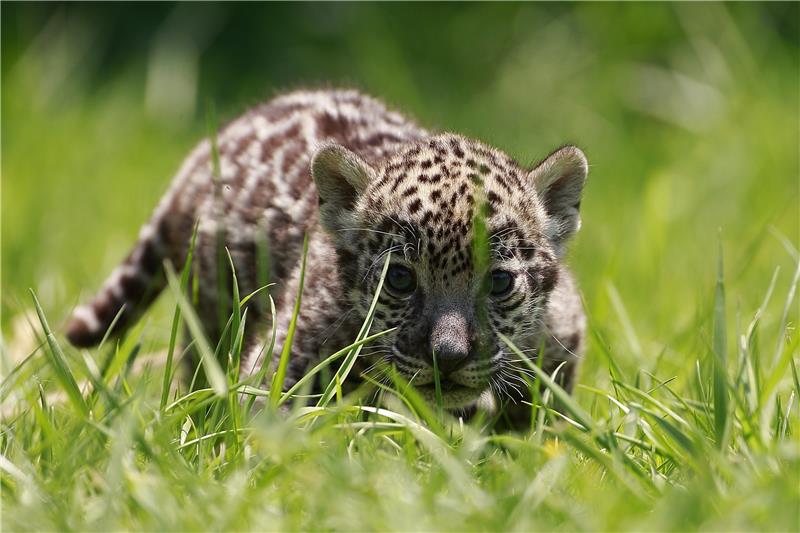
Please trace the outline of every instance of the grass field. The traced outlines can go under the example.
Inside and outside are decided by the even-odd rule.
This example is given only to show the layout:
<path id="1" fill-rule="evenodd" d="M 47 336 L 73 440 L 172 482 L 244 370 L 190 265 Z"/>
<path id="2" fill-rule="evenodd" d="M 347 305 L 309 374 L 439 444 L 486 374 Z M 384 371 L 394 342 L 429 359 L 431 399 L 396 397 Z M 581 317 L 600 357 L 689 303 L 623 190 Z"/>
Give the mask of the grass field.
<path id="1" fill-rule="evenodd" d="M 797 287 L 800 273 L 800 59 L 799 4 L 610 4 L 534 5 L 518 4 L 169 6 L 47 6 L 2 4 L 2 355 L 0 462 L 3 530 L 714 530 L 800 530 L 800 364 Z M 289 410 L 257 409 L 237 398 L 256 398 L 222 356 L 215 388 L 191 393 L 164 382 L 178 291 L 169 292 L 130 334 L 92 351 L 75 350 L 65 343 L 62 326 L 71 308 L 91 293 L 126 252 L 183 158 L 205 132 L 206 102 L 213 102 L 222 121 L 287 87 L 321 83 L 359 86 L 417 117 L 423 125 L 482 138 L 528 164 L 568 141 L 584 148 L 592 167 L 582 207 L 583 225 L 569 255 L 586 303 L 591 333 L 577 388 L 562 417 L 548 408 L 561 391 L 555 386 L 532 406 L 533 431 L 525 434 L 494 433 L 487 421 L 463 424 L 419 403 L 412 392 L 367 405 L 368 396 L 333 396 L 320 407 Z"/>

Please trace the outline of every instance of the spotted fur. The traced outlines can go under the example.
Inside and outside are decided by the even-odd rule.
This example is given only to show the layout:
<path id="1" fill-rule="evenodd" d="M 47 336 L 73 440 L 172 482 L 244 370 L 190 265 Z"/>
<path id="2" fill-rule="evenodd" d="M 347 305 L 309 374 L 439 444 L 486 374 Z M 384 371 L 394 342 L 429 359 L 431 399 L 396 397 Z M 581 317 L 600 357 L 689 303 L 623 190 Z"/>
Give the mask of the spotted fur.
<path id="1" fill-rule="evenodd" d="M 578 229 L 580 198 L 587 171 L 585 156 L 576 147 L 561 148 L 532 169 L 526 169 L 495 148 L 454 134 L 430 133 L 371 98 L 348 89 L 289 92 L 250 111 L 221 130 L 218 139 L 221 174 L 215 179 L 209 141 L 204 141 L 187 158 L 128 258 L 117 268 L 92 302 L 75 310 L 66 335 L 76 347 L 97 344 L 117 316 L 114 333 L 130 326 L 164 287 L 163 261 L 182 266 L 195 223 L 198 230 L 193 275 L 199 280 L 198 313 L 212 341 L 220 336 L 220 315 L 229 311 L 229 292 L 217 280 L 229 280 L 229 272 L 217 272 L 221 242 L 230 250 L 242 295 L 258 289 L 264 249 L 269 251 L 268 276 L 278 311 L 275 320 L 267 313 L 262 298 L 249 302 L 242 371 L 248 375 L 262 366 L 263 345 L 275 329 L 278 355 L 284 341 L 298 285 L 303 236 L 309 234 L 308 266 L 287 383 L 291 385 L 319 358 L 349 344 L 357 334 L 378 285 L 384 261 L 413 275 L 414 291 L 400 295 L 385 283 L 379 298 L 372 330 L 396 329 L 365 349 L 359 369 L 390 364 L 432 400 L 434 379 L 433 356 L 443 371 L 445 405 L 453 410 L 467 407 L 493 391 L 496 398 L 518 401 L 525 397 L 524 368 L 498 337 L 502 333 L 533 358 L 542 349 L 544 367 L 570 389 L 584 338 L 584 316 L 572 278 L 562 263 L 566 240 Z M 509 293 L 495 296 L 488 280 L 499 270 L 513 278 Z M 476 218 L 485 221 L 488 262 L 480 261 Z"/>

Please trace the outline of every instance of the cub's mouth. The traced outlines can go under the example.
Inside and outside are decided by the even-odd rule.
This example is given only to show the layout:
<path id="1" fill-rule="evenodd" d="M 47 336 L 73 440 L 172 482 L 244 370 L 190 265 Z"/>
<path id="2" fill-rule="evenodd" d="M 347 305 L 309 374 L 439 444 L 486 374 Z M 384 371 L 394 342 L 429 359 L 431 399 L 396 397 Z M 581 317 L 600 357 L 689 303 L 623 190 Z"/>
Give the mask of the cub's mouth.
<path id="1" fill-rule="evenodd" d="M 459 383 L 460 379 L 456 376 L 440 375 L 440 385 L 442 406 L 447 409 L 458 409 L 470 406 L 479 400 L 482 395 L 490 388 L 489 380 L 480 384 L 474 381 L 467 385 Z M 417 372 L 406 371 L 401 367 L 394 365 L 395 370 L 416 390 L 425 401 L 434 406 L 438 405 L 434 372 L 432 367 L 422 367 Z M 401 360 L 408 359 L 397 348 L 393 347 L 393 354 Z"/>
<path id="2" fill-rule="evenodd" d="M 468 389 L 470 388 L 447 379 L 442 379 L 440 382 L 440 388 L 443 393 L 447 392 L 456 391 L 460 389 Z M 435 383 L 430 383 L 430 384 L 418 386 L 419 389 L 423 389 L 428 388 L 435 391 L 436 387 Z"/>
<path id="3" fill-rule="evenodd" d="M 446 379 L 440 382 L 441 395 L 443 407 L 449 409 L 463 408 L 477 401 L 483 393 L 484 389 L 465 386 Z M 436 390 L 435 382 L 424 385 L 416 385 L 415 388 L 427 402 L 433 405 L 437 405 Z"/>

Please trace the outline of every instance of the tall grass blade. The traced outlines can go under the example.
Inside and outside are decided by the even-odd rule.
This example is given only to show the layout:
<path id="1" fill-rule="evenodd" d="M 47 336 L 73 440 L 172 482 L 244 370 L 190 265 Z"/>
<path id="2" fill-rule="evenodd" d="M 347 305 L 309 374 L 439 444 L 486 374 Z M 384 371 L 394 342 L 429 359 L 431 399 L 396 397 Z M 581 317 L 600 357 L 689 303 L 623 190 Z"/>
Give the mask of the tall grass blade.
<path id="1" fill-rule="evenodd" d="M 293 311 L 293 313 L 282 349 L 278 367 L 272 381 L 270 400 L 270 404 L 275 407 L 278 406 L 287 371 L 290 354 L 301 304 L 305 276 L 308 251 L 308 234 L 306 234 L 304 240 L 298 290 Z"/>
<path id="2" fill-rule="evenodd" d="M 46 337 L 47 342 L 50 349 L 45 352 L 50 355 L 49 359 L 54 370 L 57 379 L 65 391 L 72 405 L 85 417 L 89 416 L 90 410 L 84 398 L 70 369 L 65 356 L 58 343 L 47 321 L 43 311 L 34 291 L 30 288 L 30 293 L 32 297 L 39 320 Z"/>
<path id="3" fill-rule="evenodd" d="M 173 368 L 174 354 L 177 342 L 178 331 L 181 323 L 181 313 L 180 306 L 176 304 L 173 317 L 169 342 L 162 384 L 162 390 L 160 402 L 160 410 L 163 412 L 168 400 L 169 392 L 173 375 Z M 181 275 L 180 288 L 184 295 L 188 289 L 188 285 L 193 261 L 193 255 L 196 244 L 196 240 L 199 223 L 195 223 L 188 251 L 184 263 Z"/>
<path id="4" fill-rule="evenodd" d="M 186 298 L 176 277 L 173 267 L 169 263 L 165 263 L 165 270 L 169 286 L 178 303 L 187 326 L 194 339 L 195 345 L 199 354 L 208 382 L 218 397 L 224 397 L 228 391 L 228 384 L 225 376 L 203 331 L 200 321 L 191 305 Z"/>
<path id="5" fill-rule="evenodd" d="M 534 374 L 553 394 L 570 414 L 583 426 L 592 430 L 596 430 L 596 426 L 590 415 L 559 385 L 542 369 L 531 362 L 529 358 L 522 352 L 516 346 L 511 340 L 502 333 L 498 333 L 499 337 L 514 353 Z"/>
<path id="6" fill-rule="evenodd" d="M 784 378 L 789 366 L 794 363 L 793 359 L 793 355 L 797 353 L 798 346 L 800 345 L 800 334 L 794 334 L 784 348 L 780 358 L 776 363 L 775 367 L 762 385 L 760 402 L 761 408 L 760 416 L 761 426 L 761 433 L 762 439 L 766 442 L 770 436 L 770 426 L 769 421 L 775 413 L 776 407 L 776 403 L 779 399 L 778 394 L 779 391 L 778 386 L 783 378 Z"/>
<path id="7" fill-rule="evenodd" d="M 557 434 L 573 447 L 587 457 L 592 459 L 600 465 L 610 474 L 620 481 L 621 485 L 627 490 L 627 494 L 638 500 L 646 500 L 649 494 L 645 487 L 652 489 L 655 488 L 650 482 L 646 486 L 636 481 L 641 480 L 646 482 L 650 479 L 639 477 L 634 477 L 630 471 L 614 460 L 614 456 L 603 452 L 596 447 L 587 437 L 584 433 L 580 433 L 575 430 L 570 429 Z"/>
<path id="8" fill-rule="evenodd" d="M 600 352 L 605 358 L 609 365 L 609 369 L 613 379 L 623 379 L 625 376 L 611 351 L 610 347 L 597 328 L 591 328 L 591 334 L 595 341 L 594 345 L 599 348 Z"/>
<path id="9" fill-rule="evenodd" d="M 440 374 L 438 366 L 437 356 L 434 350 L 432 356 L 434 375 L 435 397 L 436 404 L 440 415 L 440 417 L 443 412 L 443 399 L 442 395 Z"/>
<path id="10" fill-rule="evenodd" d="M 274 283 L 268 283 L 270 284 L 263 285 L 258 288 L 240 300 L 239 307 L 241 308 L 245 306 L 248 302 L 251 299 L 258 295 L 262 292 L 275 285 Z"/>
<path id="11" fill-rule="evenodd" d="M 396 328 L 392 328 L 369 336 L 355 342 L 331 355 L 316 365 L 310 370 L 304 373 L 303 377 L 299 380 L 282 395 L 278 405 L 282 404 L 288 400 L 305 385 L 313 380 L 315 376 L 334 361 L 347 354 L 357 347 L 362 346 L 376 339 L 396 330 Z"/>
<path id="12" fill-rule="evenodd" d="M 275 326 L 277 318 L 275 304 L 272 295 L 268 295 L 268 299 L 270 307 L 270 313 L 272 324 L 270 338 L 268 346 L 265 342 L 256 358 L 254 365 L 261 359 L 261 363 L 260 368 L 256 371 L 252 380 L 246 380 L 256 386 L 262 385 L 269 370 L 271 360 L 276 340 L 277 328 Z M 255 397 L 250 397 L 247 402 L 245 412 L 249 414 L 255 401 Z"/>
<path id="13" fill-rule="evenodd" d="M 798 285 L 800 282 L 800 261 L 798 261 L 789 289 L 781 316 L 779 328 L 780 334 L 778 335 L 778 339 L 772 363 L 773 369 L 777 364 L 782 355 L 785 340 L 784 333 L 786 330 L 789 315 Z"/>
<path id="14" fill-rule="evenodd" d="M 231 271 L 232 298 L 231 331 L 231 339 L 229 353 L 227 358 L 228 372 L 232 384 L 237 382 L 239 374 L 241 350 L 244 334 L 246 311 L 242 312 L 241 301 L 238 282 L 234 262 L 229 250 L 226 246 L 226 252 Z"/>
<path id="15" fill-rule="evenodd" d="M 712 342 L 713 356 L 713 386 L 715 439 L 719 449 L 723 449 L 727 444 L 727 437 L 729 430 L 729 406 L 727 370 L 727 338 L 725 310 L 725 294 L 722 247 L 720 240 L 718 264 L 718 271 L 715 291 L 714 304 L 713 338 Z"/>
<path id="16" fill-rule="evenodd" d="M 616 287 L 611 281 L 607 281 L 606 287 L 612 306 L 616 313 L 622 326 L 631 351 L 637 360 L 641 360 L 642 356 L 642 348 L 629 314 L 619 293 Z"/>
<path id="17" fill-rule="evenodd" d="M 117 324 L 126 310 L 128 305 L 124 303 L 114 317 L 112 321 L 107 328 L 100 342 L 97 347 L 97 352 L 101 352 L 106 343 L 114 330 Z"/>
<path id="18" fill-rule="evenodd" d="M 373 298 L 364 321 L 356 339 L 356 347 L 348 353 L 334 376 L 334 379 L 330 381 L 317 404 L 318 407 L 326 407 L 335 393 L 336 381 L 344 382 L 349 374 L 361 350 L 363 343 L 359 343 L 362 339 L 366 338 L 372 325 L 374 314 L 389 265 L 392 253 L 387 253 L 385 258 L 383 268 Z"/>
<path id="19" fill-rule="evenodd" d="M 445 428 L 443 424 L 444 418 L 444 413 L 440 412 L 438 417 L 431 408 L 429 402 L 425 400 L 413 386 L 413 384 L 403 378 L 394 367 L 388 367 L 389 374 L 394 385 L 394 389 L 384 388 L 401 401 L 413 414 L 426 423 L 431 431 L 440 437 L 445 435 Z"/>

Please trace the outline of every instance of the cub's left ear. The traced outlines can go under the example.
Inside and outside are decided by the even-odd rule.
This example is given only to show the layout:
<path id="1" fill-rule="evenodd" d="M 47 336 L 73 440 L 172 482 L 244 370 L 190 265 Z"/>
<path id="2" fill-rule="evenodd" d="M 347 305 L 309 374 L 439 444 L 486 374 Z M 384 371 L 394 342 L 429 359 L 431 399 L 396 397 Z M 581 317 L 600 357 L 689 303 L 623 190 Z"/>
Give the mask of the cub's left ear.
<path id="1" fill-rule="evenodd" d="M 575 146 L 566 146 L 554 152 L 529 173 L 529 177 L 533 182 L 538 195 L 550 219 L 552 225 L 548 232 L 551 239 L 559 248 L 580 228 L 580 216 L 579 211 L 582 193 L 588 171 L 588 162 L 582 151 Z"/>
<path id="2" fill-rule="evenodd" d="M 331 232 L 352 225 L 354 208 L 357 201 L 375 175 L 375 171 L 355 153 L 340 145 L 332 143 L 320 148 L 315 154 L 311 163 L 311 171 L 316 187 L 320 204 L 320 218 L 323 226 Z"/>

